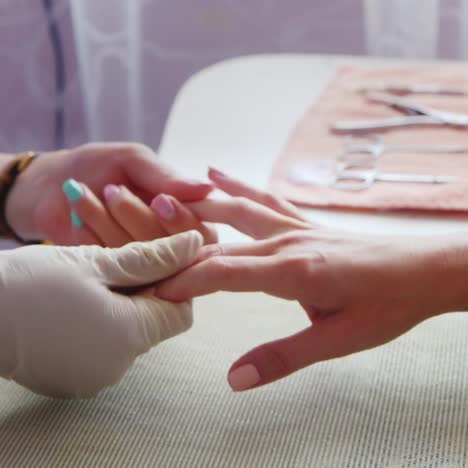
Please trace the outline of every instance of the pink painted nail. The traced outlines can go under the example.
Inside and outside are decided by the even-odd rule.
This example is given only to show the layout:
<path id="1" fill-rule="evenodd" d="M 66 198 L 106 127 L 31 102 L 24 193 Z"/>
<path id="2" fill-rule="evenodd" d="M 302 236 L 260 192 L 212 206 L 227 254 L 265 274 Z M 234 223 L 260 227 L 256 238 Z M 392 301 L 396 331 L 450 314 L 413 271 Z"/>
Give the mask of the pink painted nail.
<path id="1" fill-rule="evenodd" d="M 228 381 L 231 387 L 235 391 L 241 391 L 246 390 L 254 386 L 260 382 L 260 375 L 256 367 L 252 364 L 248 364 L 240 367 L 230 372 L 228 376 Z"/>
<path id="2" fill-rule="evenodd" d="M 115 204 L 120 194 L 121 190 L 118 186 L 109 184 L 104 187 L 103 194 L 106 201 L 109 205 Z"/>
<path id="3" fill-rule="evenodd" d="M 212 187 L 212 183 L 195 179 L 184 179 L 184 182 L 191 185 L 196 186 L 208 187 Z"/>
<path id="4" fill-rule="evenodd" d="M 174 219 L 176 215 L 176 211 L 174 206 L 170 198 L 163 194 L 159 194 L 151 203 L 151 207 L 162 219 L 170 221 Z"/>
<path id="5" fill-rule="evenodd" d="M 222 172 L 212 167 L 209 167 L 209 174 L 212 176 L 220 178 L 227 178 L 228 176 Z"/>

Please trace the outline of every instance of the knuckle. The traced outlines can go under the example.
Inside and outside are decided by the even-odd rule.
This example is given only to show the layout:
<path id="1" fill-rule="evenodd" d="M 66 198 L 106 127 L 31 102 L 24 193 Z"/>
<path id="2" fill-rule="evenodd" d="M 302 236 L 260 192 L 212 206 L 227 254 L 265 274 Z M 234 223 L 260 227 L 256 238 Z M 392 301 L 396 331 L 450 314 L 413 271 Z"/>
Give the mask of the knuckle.
<path id="1" fill-rule="evenodd" d="M 305 257 L 301 255 L 287 255 L 283 260 L 283 267 L 293 274 L 302 276 L 308 273 L 310 268 L 310 264 L 309 260 Z"/>
<path id="2" fill-rule="evenodd" d="M 214 275 L 219 279 L 223 281 L 229 281 L 232 277 L 233 274 L 231 266 L 225 257 L 220 256 L 216 256 L 208 260 L 209 264 L 209 269 L 212 273 Z"/>
<path id="3" fill-rule="evenodd" d="M 264 205 L 265 205 L 272 209 L 277 210 L 277 209 L 282 207 L 282 202 L 280 198 L 270 193 L 266 193 L 264 196 L 263 201 Z"/>
<path id="4" fill-rule="evenodd" d="M 210 259 L 210 258 L 224 255 L 225 250 L 223 246 L 219 244 L 211 244 L 204 246 L 200 255 L 201 259 Z"/>
<path id="5" fill-rule="evenodd" d="M 261 369 L 262 377 L 271 380 L 291 374 L 294 370 L 294 367 L 287 355 L 279 350 L 273 343 L 267 343 L 257 348 L 258 361 L 261 365 Z"/>
<path id="6" fill-rule="evenodd" d="M 123 143 L 120 149 L 120 154 L 125 158 L 135 159 L 137 158 L 146 157 L 150 154 L 151 150 L 149 147 L 143 144 L 134 142 L 129 142 L 127 143 Z"/>
<path id="7" fill-rule="evenodd" d="M 318 266 L 327 265 L 328 261 L 327 257 L 324 252 L 320 250 L 315 249 L 309 252 L 310 259 L 310 263 L 311 261 L 317 269 Z"/>
<path id="8" fill-rule="evenodd" d="M 316 251 L 311 251 L 306 254 L 294 255 L 290 255 L 285 257 L 282 262 L 285 270 L 289 271 L 292 276 L 303 278 L 305 277 L 310 278 L 315 278 L 320 270 L 322 265 L 326 264 L 326 259 L 323 253 Z"/>
<path id="9" fill-rule="evenodd" d="M 215 227 L 214 226 L 206 225 L 202 225 L 200 229 L 200 231 L 204 239 L 205 244 L 209 245 L 214 244 L 218 242 L 218 233 Z M 218 250 L 218 255 L 220 255 L 221 254 L 223 249 L 220 247 Z"/>
<path id="10" fill-rule="evenodd" d="M 250 211 L 251 207 L 251 203 L 247 198 L 243 197 L 237 197 L 234 202 L 234 207 L 235 215 L 239 218 L 241 219 L 247 215 Z"/>
<path id="11" fill-rule="evenodd" d="M 278 246 L 282 248 L 293 246 L 299 244 L 304 243 L 310 240 L 310 235 L 307 231 L 303 230 L 294 230 L 282 235 L 279 239 Z"/>

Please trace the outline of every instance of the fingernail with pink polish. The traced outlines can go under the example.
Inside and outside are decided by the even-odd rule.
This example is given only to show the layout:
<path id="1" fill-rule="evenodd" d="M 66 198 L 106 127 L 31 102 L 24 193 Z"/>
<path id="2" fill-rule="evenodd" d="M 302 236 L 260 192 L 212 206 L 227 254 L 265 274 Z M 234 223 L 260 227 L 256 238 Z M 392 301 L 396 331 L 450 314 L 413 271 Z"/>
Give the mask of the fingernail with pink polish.
<path id="1" fill-rule="evenodd" d="M 170 198 L 163 194 L 159 194 L 151 203 L 151 207 L 162 219 L 170 221 L 174 219 L 176 215 L 175 208 Z"/>
<path id="2" fill-rule="evenodd" d="M 250 364 L 246 364 L 230 372 L 228 376 L 228 380 L 229 384 L 234 391 L 243 391 L 248 389 L 254 386 L 260 382 L 260 375 L 257 369 L 254 365 Z"/>
<path id="3" fill-rule="evenodd" d="M 118 199 L 121 192 L 121 190 L 118 186 L 109 184 L 104 187 L 103 194 L 106 201 L 109 205 L 115 204 Z"/>
<path id="4" fill-rule="evenodd" d="M 196 179 L 184 179 L 184 183 L 185 182 L 188 184 L 195 186 L 212 186 L 212 183 L 209 182 Z"/>
<path id="5" fill-rule="evenodd" d="M 209 171 L 210 175 L 219 178 L 227 178 L 228 176 L 224 173 L 212 167 L 209 167 Z"/>

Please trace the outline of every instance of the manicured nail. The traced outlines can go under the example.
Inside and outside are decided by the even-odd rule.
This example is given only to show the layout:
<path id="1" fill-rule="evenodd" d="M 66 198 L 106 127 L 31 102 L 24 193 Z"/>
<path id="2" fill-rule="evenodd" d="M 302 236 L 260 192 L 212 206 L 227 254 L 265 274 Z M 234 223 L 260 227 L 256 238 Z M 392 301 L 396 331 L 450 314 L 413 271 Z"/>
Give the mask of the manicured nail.
<path id="1" fill-rule="evenodd" d="M 117 201 L 119 196 L 121 192 L 121 190 L 119 186 L 109 184 L 104 187 L 103 192 L 104 197 L 106 201 L 109 205 L 113 204 Z"/>
<path id="2" fill-rule="evenodd" d="M 209 171 L 210 175 L 215 176 L 213 177 L 226 178 L 229 177 L 224 173 L 212 167 L 209 167 Z"/>
<path id="3" fill-rule="evenodd" d="M 151 204 L 151 208 L 158 213 L 161 218 L 169 221 L 173 219 L 176 215 L 175 207 L 170 199 L 164 194 L 160 194 L 153 200 Z"/>
<path id="4" fill-rule="evenodd" d="M 198 180 L 199 179 L 184 179 L 184 183 L 185 182 L 191 185 L 198 186 L 212 186 L 212 184 L 210 182 Z"/>
<path id="5" fill-rule="evenodd" d="M 79 183 L 76 180 L 72 179 L 67 179 L 63 184 L 62 188 L 64 193 L 71 202 L 76 202 L 82 198 L 84 194 L 83 190 Z"/>
<path id="6" fill-rule="evenodd" d="M 83 224 L 83 222 L 79 216 L 76 212 L 72 210 L 70 213 L 71 220 L 73 225 L 78 228 L 82 228 Z"/>
<path id="7" fill-rule="evenodd" d="M 230 372 L 228 376 L 228 381 L 231 387 L 235 391 L 241 391 L 246 390 L 254 386 L 260 382 L 260 375 L 256 367 L 252 364 L 248 364 L 240 367 Z"/>

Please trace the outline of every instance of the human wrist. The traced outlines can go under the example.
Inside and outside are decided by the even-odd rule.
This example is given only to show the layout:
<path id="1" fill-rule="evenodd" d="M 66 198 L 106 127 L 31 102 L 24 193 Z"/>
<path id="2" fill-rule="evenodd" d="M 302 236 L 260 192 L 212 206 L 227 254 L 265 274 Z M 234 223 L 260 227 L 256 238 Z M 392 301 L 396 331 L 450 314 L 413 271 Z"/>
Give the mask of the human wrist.
<path id="1" fill-rule="evenodd" d="M 51 168 L 48 161 L 53 153 L 41 153 L 40 157 L 33 161 L 17 174 L 4 202 L 4 212 L 5 220 L 9 228 L 19 237 L 26 240 L 37 239 L 41 238 L 41 234 L 36 224 L 35 215 L 37 204 L 42 193 L 48 185 L 48 176 Z"/>
<path id="2" fill-rule="evenodd" d="M 429 252 L 423 266 L 425 270 L 425 277 L 430 279 L 425 283 L 427 288 L 426 294 L 428 299 L 432 299 L 434 309 L 439 313 L 458 311 L 468 311 L 468 231 L 463 232 L 438 236 L 430 243 Z"/>
<path id="3" fill-rule="evenodd" d="M 30 164 L 37 155 L 32 152 L 21 154 L 13 156 L 2 168 L 2 174 L 7 184 L 2 189 L 2 199 L 0 200 L 1 218 L 1 222 L 3 227 L 2 232 L 9 237 L 13 236 L 18 239 L 26 239 L 25 233 L 33 229 L 24 230 L 20 227 L 32 224 L 32 215 L 23 209 L 26 201 L 29 197 L 29 184 L 24 184 L 24 187 L 17 188 L 25 177 L 24 173 L 28 168 Z"/>

